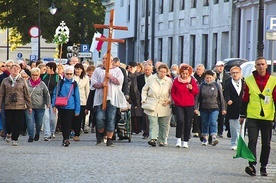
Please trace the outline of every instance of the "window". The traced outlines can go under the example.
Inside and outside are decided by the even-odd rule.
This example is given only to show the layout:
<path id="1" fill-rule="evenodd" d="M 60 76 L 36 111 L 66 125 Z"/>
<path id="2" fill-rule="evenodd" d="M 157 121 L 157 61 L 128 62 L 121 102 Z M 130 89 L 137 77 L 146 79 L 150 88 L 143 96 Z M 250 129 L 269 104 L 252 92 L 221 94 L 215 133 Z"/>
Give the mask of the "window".
<path id="1" fill-rule="evenodd" d="M 158 60 L 161 61 L 162 61 L 162 53 L 163 49 L 162 51 L 163 42 L 163 38 L 158 38 Z"/>
<path id="2" fill-rule="evenodd" d="M 162 14 L 163 14 L 164 6 L 163 2 L 164 4 L 163 0 L 159 0 L 159 13 Z"/>
<path id="3" fill-rule="evenodd" d="M 218 35 L 219 34 L 215 33 L 213 35 L 213 52 L 212 53 L 213 57 L 212 62 L 212 66 L 215 65 L 215 64 L 217 60 L 217 48 L 218 42 L 217 44 Z"/>
<path id="4" fill-rule="evenodd" d="M 178 50 L 179 56 L 178 60 L 181 62 L 179 63 L 183 63 L 184 61 L 184 36 L 179 36 L 179 47 L 178 45 L 179 51 Z"/>
<path id="5" fill-rule="evenodd" d="M 172 65 L 172 61 L 173 49 L 173 37 L 169 37 L 168 40 L 168 57 L 169 65 L 171 66 Z"/>
<path id="6" fill-rule="evenodd" d="M 229 2 L 229 0 L 224 0 L 224 2 Z"/>
<path id="7" fill-rule="evenodd" d="M 174 0 L 170 0 L 169 3 L 170 1 L 169 8 L 169 12 L 173 12 L 174 8 Z"/>
<path id="8" fill-rule="evenodd" d="M 196 0 L 191 0 L 191 8 L 196 8 Z"/>
<path id="9" fill-rule="evenodd" d="M 202 57 L 203 63 L 205 67 L 208 65 L 208 34 L 203 34 L 202 37 Z"/>
<path id="10" fill-rule="evenodd" d="M 203 0 L 203 6 L 209 6 L 209 0 Z"/>
<path id="11" fill-rule="evenodd" d="M 128 5 L 127 9 L 128 7 L 127 12 L 127 22 L 130 22 L 130 12 L 131 14 L 130 10 L 131 12 L 130 4 L 130 0 L 128 1 Z"/>
<path id="12" fill-rule="evenodd" d="M 214 0 L 214 4 L 218 4 L 219 2 L 219 0 Z"/>
<path id="13" fill-rule="evenodd" d="M 185 0 L 179 0 L 179 4 L 180 2 L 179 6 L 180 10 L 184 10 L 185 8 Z"/>
<path id="14" fill-rule="evenodd" d="M 191 35 L 190 38 L 190 61 L 192 62 L 191 65 L 193 67 L 195 67 L 195 55 L 196 51 L 195 53 L 196 49 L 195 51 L 196 45 L 196 36 L 195 35 Z"/>

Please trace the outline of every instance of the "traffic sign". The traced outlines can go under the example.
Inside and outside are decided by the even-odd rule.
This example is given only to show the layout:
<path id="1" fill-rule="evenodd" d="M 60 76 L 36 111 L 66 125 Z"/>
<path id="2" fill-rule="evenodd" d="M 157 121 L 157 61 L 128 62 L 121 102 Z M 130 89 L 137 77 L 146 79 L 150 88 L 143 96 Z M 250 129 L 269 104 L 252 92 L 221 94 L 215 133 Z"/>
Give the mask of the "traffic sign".
<path id="1" fill-rule="evenodd" d="M 22 58 L 23 56 L 23 54 L 22 53 L 18 53 L 17 56 L 17 58 Z"/>
<path id="2" fill-rule="evenodd" d="M 78 57 L 84 58 L 88 57 L 92 57 L 92 56 L 91 52 L 79 52 L 78 55 Z"/>
<path id="3" fill-rule="evenodd" d="M 36 26 L 32 26 L 29 30 L 28 32 L 31 37 L 33 38 L 37 38 L 39 35 L 39 28 Z"/>
<path id="4" fill-rule="evenodd" d="M 276 15 L 268 15 L 267 18 L 266 33 L 266 39 L 269 40 L 276 40 Z"/>
<path id="5" fill-rule="evenodd" d="M 37 59 L 37 55 L 30 55 L 30 61 L 36 61 Z"/>
<path id="6" fill-rule="evenodd" d="M 81 52 L 89 52 L 89 44 L 81 44 L 80 46 Z"/>

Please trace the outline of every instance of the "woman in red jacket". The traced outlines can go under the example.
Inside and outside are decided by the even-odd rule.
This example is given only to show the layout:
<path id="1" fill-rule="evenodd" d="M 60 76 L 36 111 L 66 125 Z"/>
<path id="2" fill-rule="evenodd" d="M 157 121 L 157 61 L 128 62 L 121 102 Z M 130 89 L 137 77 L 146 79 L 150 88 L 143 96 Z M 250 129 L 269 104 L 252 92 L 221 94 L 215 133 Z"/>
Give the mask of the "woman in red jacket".
<path id="1" fill-rule="evenodd" d="M 197 85 L 196 81 L 192 76 L 191 78 L 192 71 L 192 67 L 186 64 L 181 64 L 180 67 L 179 72 L 179 76 L 174 80 L 171 92 L 172 100 L 174 101 L 175 107 L 175 114 L 177 122 L 176 131 L 176 136 L 177 140 L 176 147 L 181 147 L 188 148 L 188 144 L 190 133 L 193 115 L 194 113 L 194 102 L 195 96 L 199 93 L 199 89 Z M 182 140 L 182 145 L 181 143 Z"/>

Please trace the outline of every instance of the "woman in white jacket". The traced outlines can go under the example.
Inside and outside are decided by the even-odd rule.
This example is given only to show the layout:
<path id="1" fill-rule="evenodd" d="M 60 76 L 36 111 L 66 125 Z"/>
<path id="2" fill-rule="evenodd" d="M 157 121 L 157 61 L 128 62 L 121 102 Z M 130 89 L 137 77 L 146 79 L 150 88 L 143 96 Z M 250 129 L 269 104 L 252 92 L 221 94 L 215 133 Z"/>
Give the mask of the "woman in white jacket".
<path id="1" fill-rule="evenodd" d="M 81 127 L 84 128 L 85 120 L 85 110 L 86 104 L 89 94 L 90 90 L 89 79 L 85 72 L 85 70 L 82 64 L 81 63 L 77 63 L 74 67 L 75 68 L 75 72 L 74 79 L 78 84 L 80 96 L 80 103 L 81 107 L 80 114 L 79 116 L 75 116 L 72 121 L 72 128 L 74 131 L 75 135 L 73 138 L 74 141 L 79 141 L 80 131 Z"/>
<path id="2" fill-rule="evenodd" d="M 169 71 L 168 65 L 162 64 L 158 68 L 157 73 L 151 76 L 146 83 L 142 90 L 142 108 L 144 109 L 144 113 L 148 115 L 149 120 L 150 124 L 150 136 L 151 140 L 147 143 L 155 148 L 157 139 L 159 146 L 165 146 L 166 137 L 168 132 L 171 114 L 171 110 L 170 106 L 171 100 L 171 95 L 170 93 L 172 85 L 172 79 L 166 76 Z M 154 101 L 154 106 L 155 106 L 153 110 L 143 107 L 146 103 L 150 101 Z M 159 130 L 158 128 L 159 125 Z"/>

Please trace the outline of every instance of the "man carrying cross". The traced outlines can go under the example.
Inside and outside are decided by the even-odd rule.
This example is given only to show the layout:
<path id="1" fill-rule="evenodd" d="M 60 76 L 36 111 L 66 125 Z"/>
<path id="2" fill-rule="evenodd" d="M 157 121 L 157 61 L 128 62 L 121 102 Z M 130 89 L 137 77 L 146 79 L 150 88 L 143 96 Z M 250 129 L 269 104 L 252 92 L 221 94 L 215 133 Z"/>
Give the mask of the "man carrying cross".
<path id="1" fill-rule="evenodd" d="M 111 63 L 113 59 L 110 55 L 110 61 L 107 60 L 107 54 L 104 54 L 103 58 L 103 66 L 96 68 L 92 76 L 91 83 L 92 88 L 95 89 L 94 103 L 93 106 L 96 110 L 95 114 L 96 126 L 99 133 L 96 145 L 100 144 L 103 140 L 103 137 L 106 131 L 107 141 L 106 145 L 113 147 L 114 145 L 111 139 L 112 139 L 113 134 L 115 127 L 115 119 L 117 108 L 127 108 L 127 103 L 123 93 L 122 92 L 122 87 L 124 76 L 120 68 L 113 66 L 113 68 Z M 106 109 L 102 108 L 103 103 L 103 99 L 104 87 L 107 87 Z M 108 63 L 111 67 L 109 71 L 110 72 L 106 72 L 105 68 Z M 109 78 L 105 81 L 105 77 Z"/>

